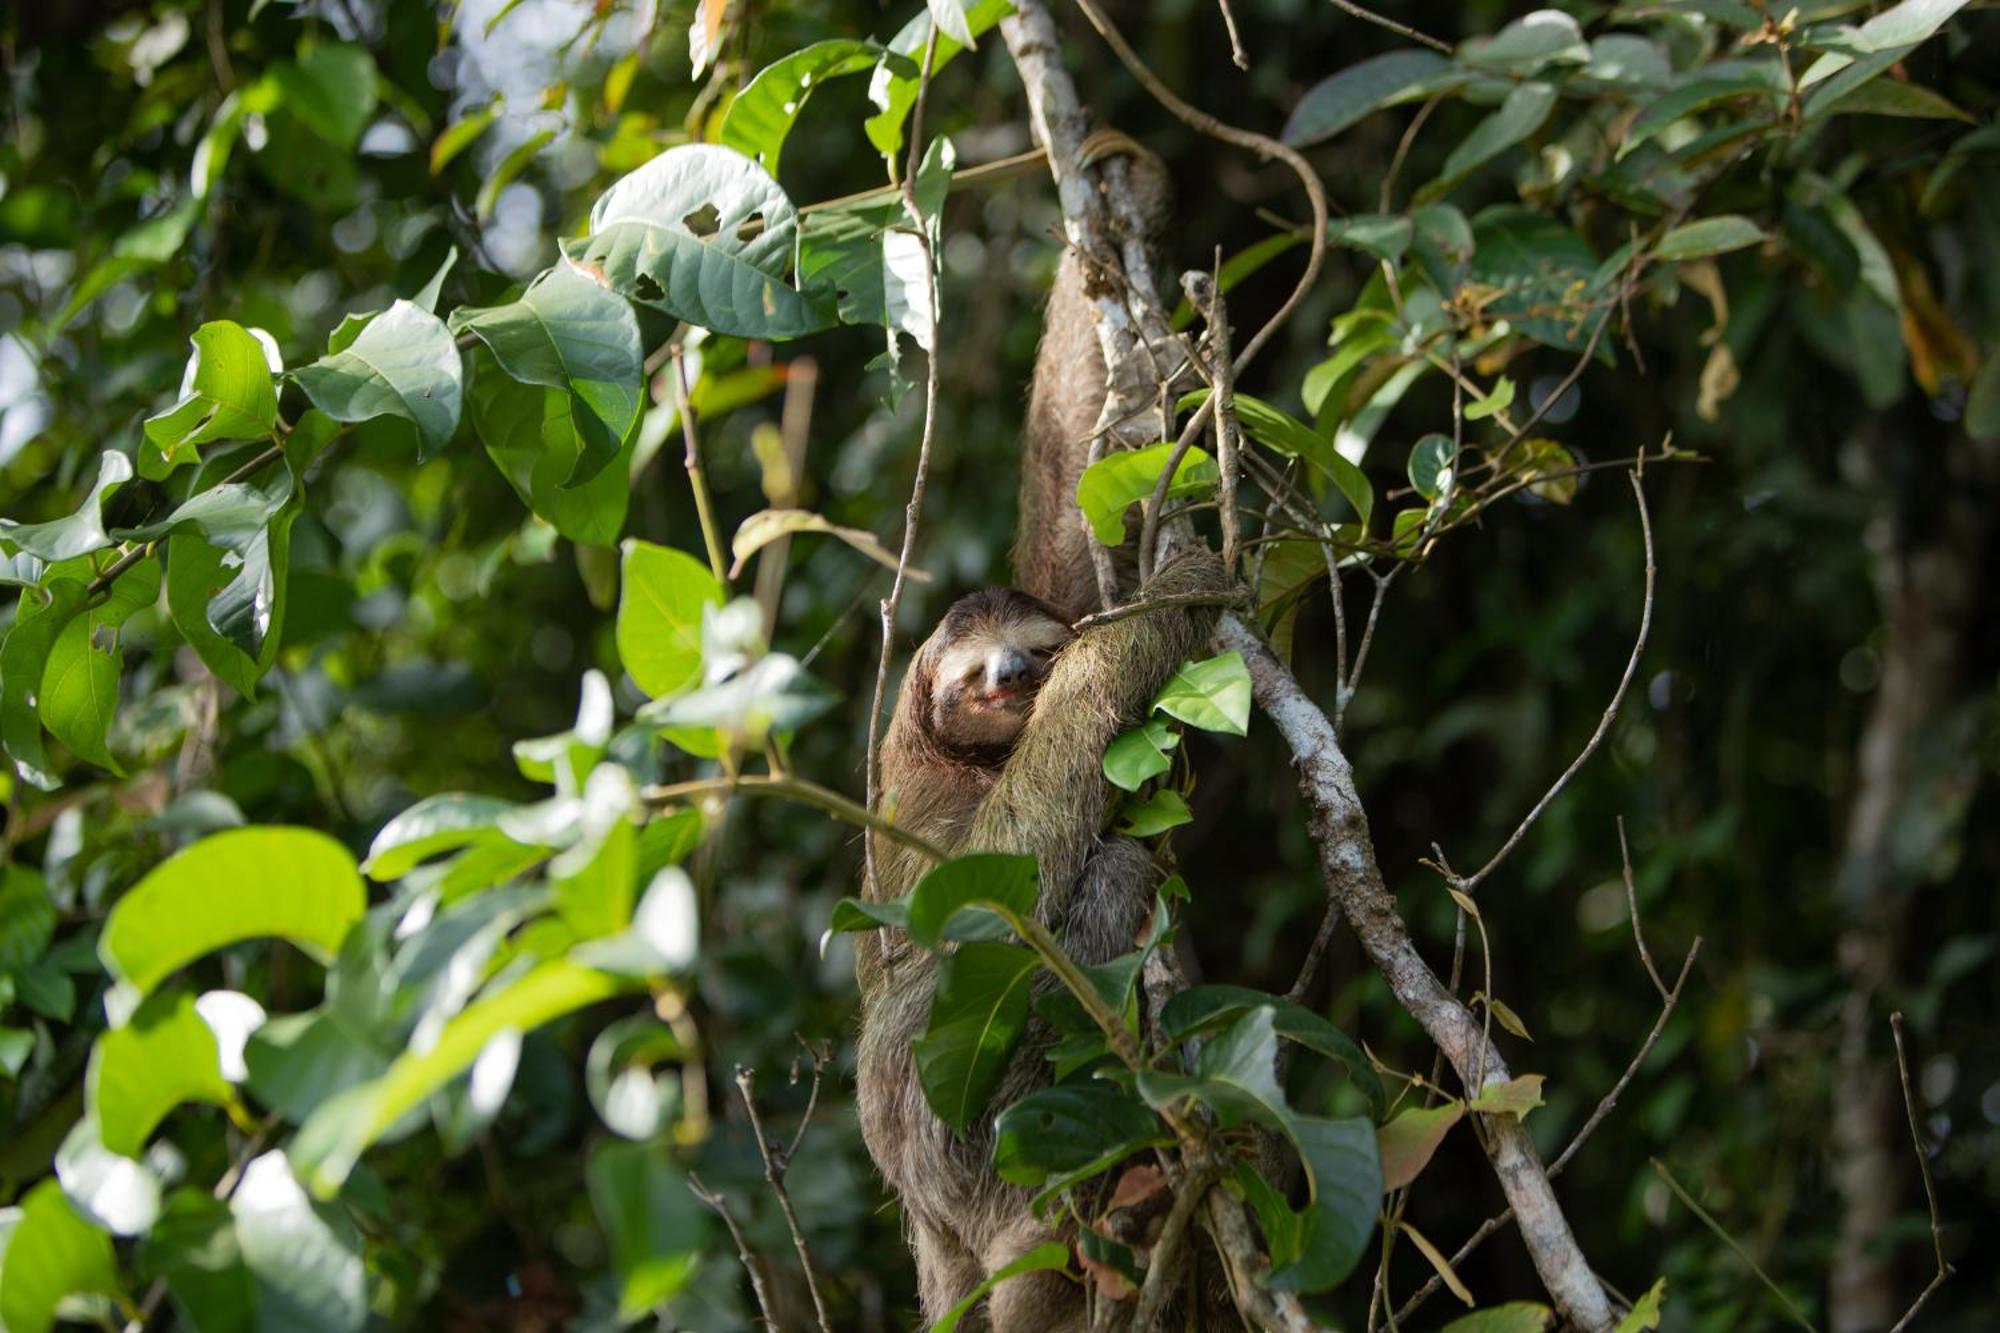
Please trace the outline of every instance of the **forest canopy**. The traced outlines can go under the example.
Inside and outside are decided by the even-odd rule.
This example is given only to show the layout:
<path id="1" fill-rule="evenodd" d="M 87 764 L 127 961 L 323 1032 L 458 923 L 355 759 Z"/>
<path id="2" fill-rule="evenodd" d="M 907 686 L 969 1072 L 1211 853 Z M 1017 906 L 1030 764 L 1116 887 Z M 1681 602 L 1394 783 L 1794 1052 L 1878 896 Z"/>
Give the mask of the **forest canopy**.
<path id="1" fill-rule="evenodd" d="M 1955 0 L 1497 5 L 938 0 L 883 9 L 824 0 L 161 0 L 9 9 L 0 208 L 0 1330 L 974 1328 L 999 1283 L 1055 1280 L 1105 1329 L 1154 1328 L 1208 1284 L 1249 1328 L 1976 1329 L 2000 1318 L 1974 1249 L 2000 1203 L 1999 638 L 1987 616 L 2000 566 L 2000 96 L 1991 11 Z M 1010 583 L 1026 387 L 1061 262 L 1090 272 L 1084 340 L 1110 380 L 1071 505 L 1101 598 L 1079 631 L 1197 605 L 1217 629 L 1085 765 L 1106 796 L 1103 838 L 1141 845 L 1160 870 L 1129 953 L 1080 964 L 1027 855 L 930 845 L 879 779 L 881 737 L 909 656 L 961 593 Z M 857 953 L 888 938 L 924 957 L 929 1020 L 910 1052 L 924 1107 L 1047 1227 L 942 1320 L 921 1316 L 904 1215 L 864 1148 L 856 1114 Z M 1132 578 L 1211 547 L 1230 591 L 1149 602 Z M 924 858 L 908 894 L 864 891 L 889 845 Z M 1171 180 L 1171 224 L 1150 239 L 1146 158 Z"/>

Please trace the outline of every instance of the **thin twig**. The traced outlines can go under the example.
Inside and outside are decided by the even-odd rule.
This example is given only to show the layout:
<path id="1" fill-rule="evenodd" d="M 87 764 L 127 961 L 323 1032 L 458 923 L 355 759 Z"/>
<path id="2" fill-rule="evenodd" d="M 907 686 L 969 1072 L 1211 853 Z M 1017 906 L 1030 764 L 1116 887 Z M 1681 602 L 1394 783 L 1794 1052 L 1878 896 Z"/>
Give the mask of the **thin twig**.
<path id="1" fill-rule="evenodd" d="M 1249 58 L 1243 47 L 1234 14 L 1229 0 L 1217 0 L 1230 42 L 1233 63 L 1241 70 L 1248 71 L 1251 67 Z"/>
<path id="2" fill-rule="evenodd" d="M 1628 474 L 1638 509 L 1645 552 L 1644 587 L 1641 621 L 1622 677 L 1585 747 L 1537 802 L 1504 843 L 1479 870 L 1456 881 L 1455 887 L 1469 892 L 1500 865 L 1603 742 L 1615 720 L 1636 673 L 1648 639 L 1654 604 L 1656 566 L 1650 519 L 1643 488 L 1641 469 L 1635 468 Z"/>
<path id="3" fill-rule="evenodd" d="M 780 1327 L 774 1315 L 771 1301 L 757 1256 L 752 1252 L 740 1227 L 728 1209 L 723 1196 L 705 1186 L 698 1174 L 690 1171 L 688 1175 L 690 1191 L 699 1200 L 718 1213 L 734 1241 L 740 1261 L 750 1278 L 754 1296 L 768 1333 L 780 1333 Z"/>
<path id="4" fill-rule="evenodd" d="M 1175 1197 L 1148 1258 L 1146 1273 L 1130 1325 L 1131 1333 L 1151 1333 L 1177 1281 L 1186 1271 L 1176 1260 L 1196 1210 L 1220 1175 L 1219 1167 L 1212 1162 L 1204 1162 L 1189 1170 L 1175 1190 Z"/>
<path id="5" fill-rule="evenodd" d="M 935 861 L 947 859 L 946 853 L 920 836 L 881 817 L 832 790 L 795 776 L 751 774 L 700 779 L 649 787 L 642 792 L 643 799 L 656 804 L 687 802 L 706 795 L 732 796 L 737 795 L 786 797 L 805 803 L 920 852 Z"/>
<path id="6" fill-rule="evenodd" d="M 825 1068 L 831 1057 L 830 1043 L 822 1041 L 817 1047 L 799 1037 L 800 1044 L 805 1048 L 812 1065 L 812 1078 L 807 1105 L 804 1109 L 790 1145 L 785 1149 L 785 1159 L 788 1163 L 795 1155 L 815 1112 L 819 1097 Z M 794 1063 L 793 1074 L 796 1083 L 797 1069 Z"/>
<path id="7" fill-rule="evenodd" d="M 881 643 L 865 738 L 866 810 L 872 820 L 880 802 L 880 745 L 881 719 L 895 643 L 895 624 L 918 535 L 933 446 L 939 389 L 938 287 L 929 231 L 915 195 L 915 178 L 921 162 L 923 124 L 936 51 L 937 27 L 933 22 L 927 39 L 921 79 L 911 121 L 909 165 L 902 183 L 905 209 L 912 222 L 924 262 L 929 301 L 929 347 L 927 354 L 924 416 L 916 471 L 905 513 L 905 528 L 890 592 L 880 603 Z M 874 839 L 864 836 L 864 884 L 872 889 L 876 875 Z"/>
<path id="8" fill-rule="evenodd" d="M 1936 1267 L 1934 1275 L 1905 1313 L 1891 1329 L 1889 1333 L 1904 1333 L 1933 1294 L 1955 1271 L 1945 1257 L 1943 1238 L 1937 1199 L 1915 1104 L 1905 1049 L 1902 1013 L 1894 1012 L 1890 1020 L 1904 1102 L 1927 1202 Z"/>
<path id="9" fill-rule="evenodd" d="M 1621 814 L 1616 820 L 1621 856 L 1621 872 L 1628 902 L 1628 912 L 1633 925 L 1636 945 L 1644 967 L 1656 990 L 1664 1000 L 1669 998 L 1669 991 L 1663 983 L 1644 939 L 1636 896 L 1636 889 L 1623 818 Z"/>
<path id="10" fill-rule="evenodd" d="M 738 1065 L 735 1072 L 735 1080 L 745 1105 L 765 1169 L 765 1178 L 775 1197 L 789 1229 L 794 1246 L 802 1267 L 821 1333 L 831 1333 L 831 1325 L 821 1291 L 813 1258 L 784 1182 L 788 1160 L 774 1153 L 765 1132 L 754 1098 L 755 1070 Z"/>
<path id="11" fill-rule="evenodd" d="M 1123 604 L 1084 616 L 1072 625 L 1072 630 L 1080 634 L 1087 630 L 1135 616 L 1190 606 L 1243 606 L 1247 599 L 1243 592 L 1220 593 L 1193 592 L 1187 593 L 1161 594 L 1141 601 Z"/>
<path id="12" fill-rule="evenodd" d="M 1217 248 L 1215 275 L 1191 272 L 1182 277 L 1188 299 L 1202 309 L 1207 323 L 1215 407 L 1212 420 L 1220 476 L 1218 494 L 1222 535 L 1222 559 L 1226 573 L 1235 575 L 1239 554 L 1240 533 L 1236 507 L 1236 493 L 1239 482 L 1241 442 L 1235 408 L 1228 315 L 1220 281 L 1221 251 Z"/>
<path id="13" fill-rule="evenodd" d="M 1449 44 L 1415 29 L 1364 8 L 1352 0 L 1331 0 L 1335 7 L 1352 16 L 1445 54 L 1452 54 L 1453 49 Z"/>
<path id="14" fill-rule="evenodd" d="M 688 476 L 711 570 L 718 584 L 727 585 L 727 568 L 713 509 L 700 459 L 684 355 L 680 344 L 675 344 L 670 354 L 674 364 L 673 385 L 684 438 L 684 466 Z"/>
<path id="15" fill-rule="evenodd" d="M 1817 1333 L 1816 1327 L 1784 1291 L 1763 1269 L 1743 1246 L 1705 1209 L 1701 1206 L 1673 1175 L 1661 1159 L 1654 1157 L 1649 1160 L 1655 1171 L 1686 1206 L 1720 1239 L 1736 1254 L 1780 1301 L 1796 1323 L 1813 1333 Z"/>
<path id="16" fill-rule="evenodd" d="M 767 492 L 767 499 L 774 508 L 794 508 L 799 501 L 818 373 L 816 361 L 810 357 L 798 357 L 786 366 L 786 389 L 781 412 L 779 452 L 786 472 L 778 487 Z M 762 614 L 765 639 L 770 642 L 775 632 L 791 541 L 789 536 L 779 536 L 759 553 L 754 579 L 754 595 Z"/>

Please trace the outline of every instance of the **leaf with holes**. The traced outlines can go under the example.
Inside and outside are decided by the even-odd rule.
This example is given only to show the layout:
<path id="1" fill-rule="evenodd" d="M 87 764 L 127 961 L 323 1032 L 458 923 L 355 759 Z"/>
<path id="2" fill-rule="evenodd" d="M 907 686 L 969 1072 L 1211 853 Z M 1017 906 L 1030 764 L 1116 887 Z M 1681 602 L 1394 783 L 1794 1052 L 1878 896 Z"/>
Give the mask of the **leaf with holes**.
<path id="1" fill-rule="evenodd" d="M 922 62 L 930 34 L 932 19 L 929 10 L 914 17 L 892 38 L 870 81 L 869 97 L 879 112 L 864 122 L 864 134 L 898 173 L 903 169 L 904 144 L 903 125 L 914 106 L 923 80 Z M 978 0 L 965 9 L 967 34 L 976 38 L 1015 10 L 1008 0 Z M 933 77 L 966 47 L 946 30 L 940 30 L 932 58 Z"/>
<path id="2" fill-rule="evenodd" d="M 790 200 L 763 166 L 733 149 L 705 143 L 671 148 L 613 184 L 593 205 L 587 238 L 563 242 L 563 253 L 588 272 L 600 275 L 615 292 L 712 331 L 746 337 L 791 339 L 829 326 L 836 318 L 831 298 L 818 291 L 802 293 L 786 282 L 797 240 L 797 214 Z"/>

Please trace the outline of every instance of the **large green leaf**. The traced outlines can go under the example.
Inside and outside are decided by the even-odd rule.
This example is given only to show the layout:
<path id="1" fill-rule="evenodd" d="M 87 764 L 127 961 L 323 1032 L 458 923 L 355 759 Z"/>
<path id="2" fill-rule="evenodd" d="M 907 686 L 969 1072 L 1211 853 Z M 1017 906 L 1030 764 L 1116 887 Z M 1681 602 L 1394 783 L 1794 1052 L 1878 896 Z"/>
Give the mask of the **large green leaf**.
<path id="1" fill-rule="evenodd" d="M 995 1121 L 994 1167 L 1003 1180 L 1026 1187 L 1059 1189 L 1104 1171 L 1134 1152 L 1172 1140 L 1162 1121 L 1129 1093 L 1110 1082 L 1093 1080 L 1065 1084 L 1035 1092 L 1002 1110 Z"/>
<path id="2" fill-rule="evenodd" d="M 160 585 L 159 561 L 149 557 L 131 566 L 113 582 L 104 601 L 69 619 L 51 645 L 41 676 L 37 704 L 44 726 L 79 757 L 114 772 L 122 772 L 107 748 L 106 739 L 115 712 L 123 663 L 122 640 L 116 630 L 134 612 L 155 603 Z"/>
<path id="3" fill-rule="evenodd" d="M 1246 394 L 1233 395 L 1233 406 L 1239 425 L 1252 439 L 1287 456 L 1302 459 L 1330 480 L 1354 510 L 1360 523 L 1366 524 L 1372 512 L 1374 498 L 1372 486 L 1363 472 L 1339 452 L 1332 441 L 1269 402 Z M 1178 406 L 1183 411 L 1198 407 L 1207 400 L 1210 391 L 1202 388 L 1181 397 Z"/>
<path id="4" fill-rule="evenodd" d="M 630 465 L 639 432 L 635 429 L 624 438 L 618 458 L 579 485 L 565 485 L 581 464 L 585 447 L 577 422 L 579 407 L 571 393 L 520 382 L 493 372 L 489 353 L 480 350 L 469 403 L 472 427 L 492 460 L 526 506 L 565 537 L 583 546 L 615 545 L 624 527 L 630 505 Z"/>
<path id="5" fill-rule="evenodd" d="M 1526 334 L 1547 346 L 1572 350 L 1584 347 L 1596 312 L 1581 300 L 1585 285 L 1599 263 L 1588 243 L 1564 222 L 1541 211 L 1517 205 L 1500 205 L 1481 211 L 1472 221 L 1474 252 L 1467 272 L 1472 281 L 1498 289 L 1487 309 L 1495 316 L 1507 318 Z"/>
<path id="6" fill-rule="evenodd" d="M 289 532 L 301 506 L 290 464 L 269 468 L 260 479 L 225 482 L 198 491 L 160 521 L 118 533 L 127 540 L 169 539 L 169 609 L 177 625 L 213 670 L 246 695 L 275 659 L 275 639 L 281 634 L 289 555 Z M 217 458 L 204 464 L 200 481 L 236 461 Z M 327 419 L 314 413 L 311 419 L 324 424 Z"/>
<path id="7" fill-rule="evenodd" d="M 106 969 L 137 996 L 144 996 L 175 970 L 216 949 L 245 939 L 274 936 L 288 940 L 322 962 L 330 960 L 365 907 L 365 891 L 351 854 L 331 837 L 310 829 L 271 826 L 229 830 L 201 840 L 160 864 L 114 905 L 97 948 Z"/>
<path id="8" fill-rule="evenodd" d="M 832 293 L 841 322 L 874 324 L 909 335 L 920 347 L 929 348 L 931 337 L 931 292 L 922 249 L 899 194 L 872 195 L 807 212 L 801 220 L 799 282 L 808 289 Z M 919 167 L 915 191 L 919 210 L 936 241 L 936 221 L 948 192 L 956 158 L 948 139 L 934 140 Z"/>
<path id="9" fill-rule="evenodd" d="M 1147 781 L 1168 771 L 1172 762 L 1167 753 L 1178 745 L 1179 735 L 1166 720 L 1150 717 L 1140 726 L 1119 735 L 1108 745 L 1102 760 L 1102 769 L 1107 780 L 1126 791 L 1136 791 Z"/>
<path id="10" fill-rule="evenodd" d="M 940 1118 L 961 1133 L 984 1111 L 1024 1030 L 1030 1011 L 1030 985 L 1040 966 L 1037 957 L 1028 950 L 1003 943 L 984 941 L 963 944 L 941 960 L 927 1030 L 912 1044 L 918 1075 L 927 1103 Z"/>
<path id="11" fill-rule="evenodd" d="M 1109 546 L 1121 545 L 1126 538 L 1125 513 L 1134 504 L 1150 498 L 1175 446 L 1164 442 L 1133 451 L 1112 452 L 1086 468 L 1078 480 L 1076 498 L 1099 541 Z M 1190 447 L 1181 459 L 1168 490 L 1168 498 L 1189 498 L 1206 494 L 1218 484 L 1219 472 L 1213 459 L 1198 447 Z"/>
<path id="12" fill-rule="evenodd" d="M 54 772 L 42 742 L 42 720 L 36 702 L 46 663 L 55 644 L 67 626 L 84 611 L 87 585 L 74 579 L 52 579 L 46 588 L 25 591 L 17 605 L 14 622 L 0 646 L 0 734 L 18 773 L 30 783 L 47 791 L 60 786 L 60 779 Z"/>
<path id="13" fill-rule="evenodd" d="M 638 1143 L 606 1138 L 592 1147 L 587 1168 L 587 1185 L 592 1206 L 610 1242 L 612 1264 L 619 1277 L 619 1313 L 624 1320 L 636 1320 L 678 1293 L 687 1283 L 701 1259 L 709 1235 L 708 1211 L 692 1194 L 684 1173 L 663 1143 Z"/>
<path id="14" fill-rule="evenodd" d="M 68 1200 L 56 1179 L 46 1179 L 29 1191 L 0 1258 L 0 1324 L 10 1333 L 48 1333 L 55 1326 L 57 1305 L 70 1294 L 119 1295 L 120 1287 L 110 1237 L 90 1224 Z"/>
<path id="15" fill-rule="evenodd" d="M 379 881 L 395 880 L 435 854 L 475 845 L 511 842 L 496 826 L 499 816 L 514 804 L 498 797 L 452 791 L 424 798 L 397 815 L 375 835 L 361 869 L 369 878 Z"/>
<path id="16" fill-rule="evenodd" d="M 0 868 L 0 974 L 22 971 L 41 959 L 52 938 L 57 919 L 55 901 L 42 874 L 31 867 L 11 862 Z"/>
<path id="17" fill-rule="evenodd" d="M 1250 676 L 1240 652 L 1232 651 L 1197 662 L 1183 663 L 1152 703 L 1154 708 L 1200 729 L 1236 735 L 1246 735 L 1252 693 Z"/>
<path id="18" fill-rule="evenodd" d="M 454 332 L 471 332 L 485 343 L 503 370 L 516 381 L 568 391 L 572 399 L 572 419 L 583 445 L 563 486 L 578 487 L 614 461 L 637 418 L 642 395 L 643 361 L 638 325 L 630 304 L 565 261 L 558 263 L 528 288 L 518 300 L 502 306 L 454 311 L 449 325 Z"/>
<path id="19" fill-rule="evenodd" d="M 203 324 L 192 337 L 193 355 L 188 363 L 177 405 L 146 420 L 145 437 L 161 452 L 168 469 L 194 458 L 197 445 L 214 441 L 260 439 L 272 435 L 279 410 L 271 365 L 264 343 L 240 325 L 226 320 Z"/>
<path id="20" fill-rule="evenodd" d="M 870 40 L 832 39 L 813 43 L 765 67 L 737 93 L 725 112 L 719 132 L 720 143 L 755 159 L 774 179 L 778 174 L 781 149 L 812 91 L 830 79 L 872 68 L 882 57 L 883 48 Z"/>
<path id="21" fill-rule="evenodd" d="M 1474 37 L 1464 42 L 1457 53 L 1460 63 L 1479 69 L 1495 71 L 1518 77 L 1532 74 L 1551 64 L 1585 64 L 1591 55 L 1576 19 L 1557 9 L 1542 9 L 1510 22 L 1495 35 Z"/>
<path id="22" fill-rule="evenodd" d="M 545 962 L 467 1007 L 444 1026 L 433 1046 L 421 1052 L 405 1051 L 379 1079 L 353 1089 L 324 1105 L 302 1126 L 293 1145 L 293 1160 L 315 1194 L 326 1198 L 338 1191 L 362 1153 L 405 1114 L 471 1067 L 488 1042 L 505 1031 L 525 1033 L 577 1009 L 617 995 L 631 984 L 624 979 L 561 959 Z"/>
<path id="23" fill-rule="evenodd" d="M 463 365 L 452 335 L 438 318 L 410 301 L 398 300 L 386 311 L 372 319 L 345 348 L 291 372 L 292 377 L 321 411 L 334 420 L 352 424 L 387 415 L 409 421 L 417 432 L 420 462 L 448 443 L 459 422 L 463 388 Z"/>
<path id="24" fill-rule="evenodd" d="M 358 1333 L 368 1322 L 370 1302 L 360 1234 L 346 1211 L 315 1202 L 307 1196 L 284 1152 L 271 1151 L 249 1162 L 229 1202 L 242 1261 L 254 1279 L 259 1333 Z"/>
<path id="25" fill-rule="evenodd" d="M 1281 136 L 1286 143 L 1302 147 L 1328 139 L 1376 110 L 1422 98 L 1464 82 L 1471 77 L 1442 55 L 1425 49 L 1405 49 L 1374 56 L 1346 68 L 1312 86 L 1298 102 L 1287 121 Z"/>
<path id="26" fill-rule="evenodd" d="M 1478 168 L 1539 130 L 1555 106 L 1557 95 L 1555 86 L 1547 82 L 1530 81 L 1519 84 L 1510 91 L 1498 109 L 1485 119 L 1452 150 L 1439 177 L 1424 189 L 1425 198 L 1435 198 Z"/>
<path id="27" fill-rule="evenodd" d="M 170 1111 L 187 1100 L 227 1106 L 233 1094 L 222 1073 L 215 1034 L 196 1011 L 193 995 L 181 989 L 152 995 L 124 1024 L 102 1033 L 92 1046 L 86 1082 L 86 1108 L 96 1118 L 105 1148 L 127 1157 L 140 1157 L 153 1130 Z"/>
<path id="28" fill-rule="evenodd" d="M 303 51 L 296 61 L 277 61 L 268 71 L 285 109 L 329 143 L 341 149 L 353 149 L 377 104 L 376 70 L 373 59 L 364 48 L 350 43 L 320 42 Z"/>
<path id="29" fill-rule="evenodd" d="M 1252 1009 L 1270 1006 L 1277 1034 L 1342 1064 L 1350 1081 L 1365 1095 L 1377 1116 L 1387 1110 L 1387 1097 L 1379 1076 L 1358 1045 L 1330 1022 L 1294 1001 L 1246 987 L 1214 984 L 1190 987 L 1171 996 L 1161 1010 L 1160 1023 L 1162 1041 L 1173 1044 L 1233 1022 Z"/>
<path id="30" fill-rule="evenodd" d="M 797 217 L 791 201 L 761 165 L 732 149 L 706 143 L 671 148 L 612 185 L 593 205 L 587 238 L 563 242 L 564 253 L 587 271 L 602 275 L 615 292 L 717 333 L 776 339 L 796 337 L 831 325 L 836 317 L 831 298 L 819 293 L 801 293 L 786 282 L 797 237 Z"/>
<path id="31" fill-rule="evenodd" d="M 1678 84 L 1649 101 L 1626 131 L 1619 150 L 1622 157 L 1670 125 L 1695 112 L 1735 98 L 1754 97 L 1775 108 L 1777 99 L 1787 94 L 1789 86 L 1783 67 L 1778 60 L 1737 59 L 1713 62 L 1688 73 Z"/>
<path id="32" fill-rule="evenodd" d="M 23 551 L 53 565 L 112 545 L 112 540 L 102 521 L 102 502 L 134 475 L 131 459 L 113 449 L 100 454 L 97 475 L 91 490 L 81 508 L 65 518 L 27 525 L 8 518 L 0 518 L 0 547 L 10 552 Z"/>
<path id="33" fill-rule="evenodd" d="M 911 939 L 926 948 L 935 948 L 945 936 L 945 926 L 960 909 L 972 906 L 991 907 L 1022 918 L 1032 911 L 1037 892 L 1037 871 L 1034 857 L 993 853 L 972 853 L 935 865 L 920 879 L 911 892 L 906 926 Z"/>
<path id="34" fill-rule="evenodd" d="M 677 693 L 700 679 L 702 664 L 702 608 L 724 603 L 723 591 L 709 568 L 681 551 L 633 539 L 624 543 L 616 634 L 620 658 L 633 680 L 650 696 L 656 698 Z"/>
<path id="35" fill-rule="evenodd" d="M 869 98 L 879 111 L 864 122 L 864 132 L 897 175 L 903 170 L 904 145 L 903 126 L 917 99 L 922 82 L 922 64 L 933 21 L 928 10 L 913 17 L 888 43 L 888 49 L 870 80 Z M 976 38 L 1015 10 L 1006 0 L 981 0 L 964 7 L 967 35 Z M 966 47 L 947 31 L 940 29 L 931 62 L 933 76 Z"/>

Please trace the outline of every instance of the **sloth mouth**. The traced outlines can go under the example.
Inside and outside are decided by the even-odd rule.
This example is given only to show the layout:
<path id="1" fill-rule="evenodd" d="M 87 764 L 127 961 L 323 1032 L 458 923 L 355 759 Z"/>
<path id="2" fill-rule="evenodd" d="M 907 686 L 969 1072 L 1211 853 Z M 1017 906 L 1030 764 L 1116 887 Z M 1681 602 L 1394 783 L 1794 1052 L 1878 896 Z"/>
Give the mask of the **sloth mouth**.
<path id="1" fill-rule="evenodd" d="M 974 698 L 975 706 L 1004 711 L 1014 711 L 1026 706 L 1033 698 L 1035 691 L 1033 686 L 1025 687 L 1000 687 L 981 690 Z"/>

